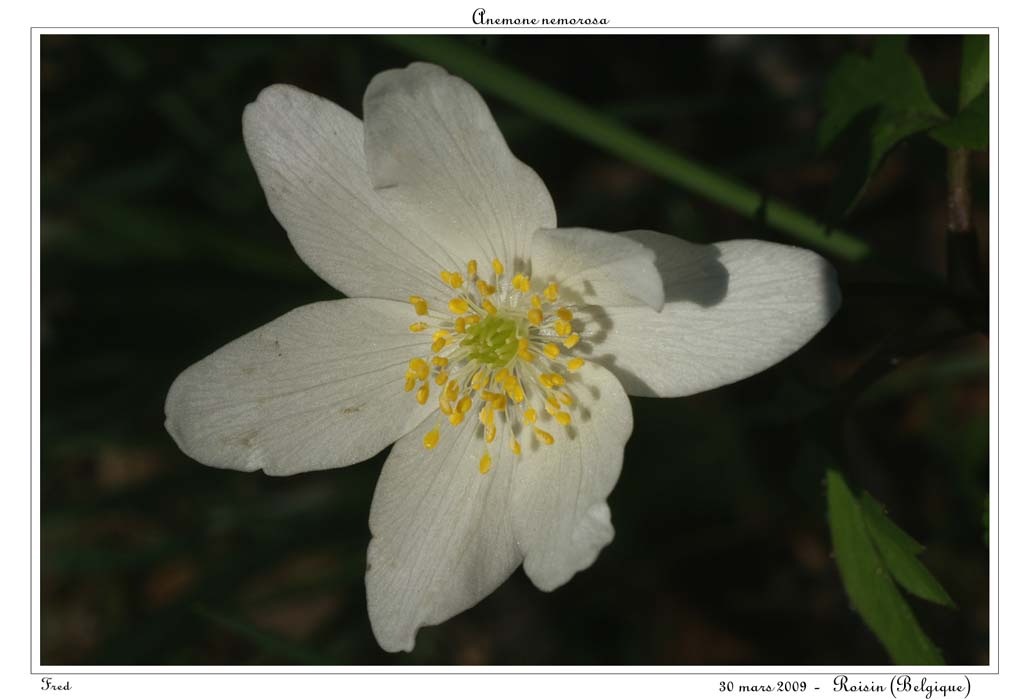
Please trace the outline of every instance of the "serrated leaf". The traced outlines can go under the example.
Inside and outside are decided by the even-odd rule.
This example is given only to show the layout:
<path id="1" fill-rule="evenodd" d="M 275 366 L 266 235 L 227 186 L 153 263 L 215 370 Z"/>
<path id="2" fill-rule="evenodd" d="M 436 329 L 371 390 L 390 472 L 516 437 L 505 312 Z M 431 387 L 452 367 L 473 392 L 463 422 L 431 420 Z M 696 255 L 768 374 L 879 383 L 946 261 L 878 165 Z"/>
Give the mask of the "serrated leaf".
<path id="1" fill-rule="evenodd" d="M 988 91 L 982 91 L 951 120 L 933 129 L 929 134 L 935 139 L 949 148 L 953 149 L 964 148 L 976 150 L 982 150 L 987 148 L 989 144 L 989 98 Z"/>
<path id="2" fill-rule="evenodd" d="M 913 613 L 890 576 L 871 539 L 862 508 L 838 472 L 831 469 L 827 471 L 827 492 L 830 530 L 837 564 L 847 594 L 860 616 L 885 647 L 894 663 L 906 665 L 938 665 L 944 663 L 942 656 L 920 627 Z"/>
<path id="3" fill-rule="evenodd" d="M 896 582 L 912 594 L 931 602 L 950 607 L 957 607 L 943 587 L 921 562 L 917 557 L 925 548 L 889 519 L 882 506 L 866 491 L 860 501 L 868 531 L 882 559 Z"/>
<path id="4" fill-rule="evenodd" d="M 939 124 L 947 117 L 930 95 L 919 67 L 907 52 L 905 37 L 890 36 L 879 38 L 870 57 L 851 54 L 844 56 L 830 75 L 823 98 L 824 115 L 818 129 L 817 140 L 820 149 L 825 149 L 853 125 L 863 132 L 848 139 L 854 146 L 847 160 L 839 191 L 832 198 L 834 211 L 828 212 L 831 218 L 845 214 L 852 209 L 865 186 L 889 151 L 903 139 Z"/>
<path id="5" fill-rule="evenodd" d="M 986 88 L 989 76 L 989 35 L 969 35 L 964 37 L 963 45 L 959 92 L 959 111 L 963 109 L 979 96 Z"/>

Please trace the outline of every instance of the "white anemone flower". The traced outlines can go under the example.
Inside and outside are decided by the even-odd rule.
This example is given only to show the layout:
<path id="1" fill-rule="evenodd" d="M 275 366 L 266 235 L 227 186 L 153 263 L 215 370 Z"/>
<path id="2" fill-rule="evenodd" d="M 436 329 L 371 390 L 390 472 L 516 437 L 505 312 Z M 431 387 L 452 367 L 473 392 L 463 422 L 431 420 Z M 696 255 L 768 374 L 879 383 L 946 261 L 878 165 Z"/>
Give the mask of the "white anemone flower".
<path id="1" fill-rule="evenodd" d="M 346 466 L 368 459 L 395 442 L 383 467 L 371 508 L 366 580 L 368 610 L 375 638 L 386 651 L 413 650 L 417 629 L 446 620 L 488 596 L 521 565 L 534 585 L 548 592 L 592 564 L 614 533 L 606 500 L 619 476 L 633 421 L 628 395 L 678 398 L 735 382 L 771 366 L 797 350 L 827 323 L 839 304 L 834 271 L 822 258 L 808 250 L 749 239 L 701 246 L 650 230 L 613 234 L 582 228 L 557 228 L 552 197 L 536 173 L 513 156 L 482 98 L 468 83 L 433 65 L 415 64 L 375 75 L 363 97 L 364 122 L 328 100 L 284 84 L 267 87 L 243 113 L 244 141 L 272 211 L 305 264 L 348 298 L 304 305 L 224 346 L 184 371 L 168 391 L 166 427 L 184 453 L 209 466 L 281 475 Z"/>

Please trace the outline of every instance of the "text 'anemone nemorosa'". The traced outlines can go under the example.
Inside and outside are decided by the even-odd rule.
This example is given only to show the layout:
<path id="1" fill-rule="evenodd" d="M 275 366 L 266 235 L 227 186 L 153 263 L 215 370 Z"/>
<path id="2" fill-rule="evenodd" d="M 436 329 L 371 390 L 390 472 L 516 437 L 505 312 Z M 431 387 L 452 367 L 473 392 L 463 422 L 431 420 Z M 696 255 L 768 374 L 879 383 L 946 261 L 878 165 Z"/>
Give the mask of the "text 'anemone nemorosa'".
<path id="1" fill-rule="evenodd" d="M 583 228 L 557 228 L 554 205 L 542 180 L 511 153 L 482 98 L 469 84 L 433 65 L 417 64 L 375 75 L 363 99 L 364 121 L 327 100 L 286 84 L 267 87 L 243 113 L 244 142 L 272 210 L 304 262 L 347 298 L 304 305 L 237 339 L 185 370 L 172 385 L 166 402 L 167 428 L 185 454 L 210 466 L 281 475 L 346 466 L 368 459 L 393 443 L 372 500 L 366 583 L 369 616 L 377 640 L 386 651 L 412 650 L 419 627 L 442 622 L 479 602 L 521 566 L 539 589 L 551 591 L 591 564 L 614 535 L 606 499 L 617 481 L 634 421 L 628 396 L 681 397 L 735 382 L 771 366 L 797 350 L 827 323 L 839 304 L 834 271 L 822 258 L 808 250 L 749 239 L 699 246 L 652 230 L 609 233 Z"/>

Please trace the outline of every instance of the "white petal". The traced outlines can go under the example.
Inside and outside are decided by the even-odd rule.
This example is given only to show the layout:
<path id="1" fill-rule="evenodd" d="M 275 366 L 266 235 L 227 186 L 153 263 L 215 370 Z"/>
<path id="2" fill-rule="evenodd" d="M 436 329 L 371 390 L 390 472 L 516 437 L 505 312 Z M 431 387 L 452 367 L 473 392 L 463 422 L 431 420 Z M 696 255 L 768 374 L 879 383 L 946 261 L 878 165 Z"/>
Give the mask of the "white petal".
<path id="1" fill-rule="evenodd" d="M 409 435 L 397 442 L 383 468 L 372 503 L 370 526 L 373 537 L 369 545 L 366 581 L 369 615 L 374 633 L 381 647 L 388 651 L 412 651 L 418 627 L 440 623 L 470 607 L 492 592 L 516 569 L 521 560 L 509 520 L 508 505 L 513 456 L 498 439 L 494 444 L 493 468 L 486 474 L 479 473 L 479 462 L 485 448 L 480 427 L 471 416 L 457 428 L 443 424 L 438 445 L 432 450 L 424 449 L 423 438 L 441 416 L 431 417 Z"/>
<path id="2" fill-rule="evenodd" d="M 509 266 L 526 258 L 533 233 L 539 227 L 554 227 L 556 220 L 553 204 L 546 187 L 534 171 L 513 156 L 481 96 L 469 84 L 434 65 L 415 63 L 403 69 L 385 71 L 374 77 L 364 97 L 365 147 L 371 177 L 383 198 L 412 226 L 419 226 L 461 266 L 472 257 L 482 264 L 496 257 Z"/>
<path id="3" fill-rule="evenodd" d="M 655 251 L 665 286 L 665 305 L 660 313 L 644 308 L 610 308 L 598 313 L 587 348 L 618 377 L 631 395 L 669 397 L 690 395 L 744 379 L 781 361 L 804 345 L 830 320 L 841 302 L 834 269 L 818 255 L 805 249 L 754 240 L 738 240 L 709 245 L 694 245 L 668 235 L 651 232 L 635 232 L 630 235 Z"/>
<path id="4" fill-rule="evenodd" d="M 664 291 L 662 279 L 655 262 L 655 253 L 642 244 L 628 238 L 628 234 L 614 234 L 583 228 L 562 228 L 537 231 L 532 248 L 532 272 L 534 280 L 545 283 L 556 280 L 566 293 L 570 292 L 580 299 L 580 303 L 603 306 L 629 306 L 645 304 L 659 311 L 664 301 Z"/>
<path id="5" fill-rule="evenodd" d="M 365 164 L 363 126 L 356 117 L 330 101 L 288 85 L 273 85 L 262 91 L 255 102 L 247 106 L 243 115 L 244 142 L 272 210 L 302 259 L 327 282 L 351 297 L 375 297 L 406 300 L 411 293 L 431 298 L 433 286 L 443 290 L 437 272 L 450 264 L 433 245 L 402 227 L 374 191 Z"/>
<path id="6" fill-rule="evenodd" d="M 287 475 L 305 471 L 345 466 L 371 457 L 419 423 L 431 407 L 418 405 L 413 396 L 402 391 L 409 358 L 423 353 L 427 340 L 406 330 L 412 316 L 409 305 L 389 301 L 361 299 L 321 302 L 301 307 L 237 339 L 182 372 L 171 387 L 166 402 L 166 428 L 186 454 L 207 465 L 249 471 L 260 469 L 271 475 Z"/>
<path id="7" fill-rule="evenodd" d="M 601 367 L 587 363 L 578 373 L 572 375 L 567 387 L 578 399 L 573 415 L 573 423 L 566 428 L 544 427 L 558 438 L 553 445 L 539 448 L 523 457 L 516 467 L 512 496 L 512 516 L 519 545 L 525 555 L 524 569 L 531 580 L 542 590 L 549 591 L 565 583 L 577 572 L 591 566 L 601 549 L 612 540 L 614 533 L 606 500 L 620 475 L 624 446 L 632 431 L 632 413 L 628 397 L 617 379 Z"/>

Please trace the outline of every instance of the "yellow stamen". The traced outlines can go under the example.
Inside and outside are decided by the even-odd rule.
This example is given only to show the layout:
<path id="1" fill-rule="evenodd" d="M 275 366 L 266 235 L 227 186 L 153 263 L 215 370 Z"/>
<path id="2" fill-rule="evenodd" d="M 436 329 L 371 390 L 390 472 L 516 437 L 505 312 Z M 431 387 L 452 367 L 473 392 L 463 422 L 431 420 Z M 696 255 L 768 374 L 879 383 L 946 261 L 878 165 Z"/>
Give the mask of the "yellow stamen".
<path id="1" fill-rule="evenodd" d="M 554 330 L 562 337 L 570 335 L 572 331 L 572 327 L 570 322 L 563 319 L 559 319 L 554 322 Z"/>
<path id="2" fill-rule="evenodd" d="M 476 286 L 479 292 L 480 296 L 484 296 L 483 297 L 491 295 L 497 290 L 493 285 L 490 285 L 483 280 L 480 279 L 476 281 Z"/>
<path id="3" fill-rule="evenodd" d="M 451 277 L 452 273 L 448 271 L 444 270 L 440 272 L 440 276 L 443 282 L 448 285 L 451 285 Z"/>
<path id="4" fill-rule="evenodd" d="M 557 396 L 560 402 L 565 405 L 570 406 L 574 404 L 574 399 L 569 393 L 565 392 L 558 392 Z"/>
<path id="5" fill-rule="evenodd" d="M 492 266 L 496 275 L 499 276 L 503 274 L 504 270 L 504 266 L 498 258 L 494 258 L 492 262 Z"/>
<path id="6" fill-rule="evenodd" d="M 540 441 L 547 445 L 551 445 L 555 442 L 553 436 L 549 433 L 538 428 L 533 428 L 534 432 L 536 436 L 540 439 Z"/>
<path id="7" fill-rule="evenodd" d="M 496 435 L 496 424 L 493 424 L 485 426 L 484 431 L 484 439 L 487 444 L 491 444 L 494 440 Z"/>
<path id="8" fill-rule="evenodd" d="M 438 367 L 447 367 L 449 363 L 449 358 L 440 356 L 436 356 L 432 358 L 432 364 Z"/>
<path id="9" fill-rule="evenodd" d="M 544 296 L 551 302 L 555 302 L 558 297 L 559 290 L 558 286 L 556 282 L 551 282 L 544 290 Z"/>
<path id="10" fill-rule="evenodd" d="M 450 380 L 448 384 L 445 392 L 447 397 L 451 402 L 456 401 L 459 391 L 459 383 L 455 380 Z"/>
<path id="11" fill-rule="evenodd" d="M 507 396 L 501 395 L 492 400 L 492 405 L 495 410 L 502 411 L 506 409 L 507 403 Z"/>
<path id="12" fill-rule="evenodd" d="M 571 423 L 571 416 L 566 412 L 561 411 L 555 414 L 555 418 L 560 425 L 566 426 Z"/>
<path id="13" fill-rule="evenodd" d="M 553 373 L 548 376 L 550 376 L 551 386 L 558 387 L 563 386 L 566 382 L 564 377 L 561 374 Z"/>
<path id="14" fill-rule="evenodd" d="M 410 303 L 414 306 L 415 311 L 417 315 L 427 315 L 428 311 L 428 306 L 426 301 L 424 298 L 417 296 L 410 296 L 409 299 Z"/>
<path id="15" fill-rule="evenodd" d="M 584 359 L 576 357 L 578 358 L 574 358 L 567 363 L 567 367 L 569 371 L 576 371 L 580 369 L 585 363 Z"/>
<path id="16" fill-rule="evenodd" d="M 556 359 L 560 353 L 560 348 L 556 344 L 552 343 L 548 343 L 543 350 L 544 354 L 545 354 L 552 359 Z"/>
<path id="17" fill-rule="evenodd" d="M 457 406 L 457 410 L 459 410 L 462 414 L 468 412 L 472 405 L 472 399 L 470 395 L 465 395 L 460 401 Z"/>
<path id="18" fill-rule="evenodd" d="M 565 307 L 562 307 L 556 312 L 558 317 L 566 321 L 570 321 L 573 319 L 573 315 L 571 311 Z"/>
<path id="19" fill-rule="evenodd" d="M 445 393 L 441 393 L 439 397 L 439 405 L 440 409 L 443 414 L 448 416 L 452 414 L 453 408 L 450 401 L 446 397 Z"/>
<path id="20" fill-rule="evenodd" d="M 533 408 L 528 408 L 524 413 L 524 422 L 530 425 L 535 423 L 537 419 L 537 411 Z"/>
<path id="21" fill-rule="evenodd" d="M 515 439 L 511 443 L 511 448 L 512 452 L 516 455 L 521 455 L 521 449 L 519 441 Z"/>
<path id="22" fill-rule="evenodd" d="M 424 405 L 427 401 L 429 393 L 429 388 L 427 383 L 424 383 L 418 390 L 416 394 L 416 399 L 420 405 Z"/>
<path id="23" fill-rule="evenodd" d="M 497 309 L 495 305 L 491 303 L 487 298 L 482 301 L 482 307 L 488 314 L 493 315 L 497 314 Z"/>
<path id="24" fill-rule="evenodd" d="M 512 280 L 512 286 L 520 292 L 525 293 L 529 291 L 530 285 L 530 279 L 522 274 L 517 274 Z"/>
<path id="25" fill-rule="evenodd" d="M 438 444 L 439 438 L 439 429 L 437 425 L 423 437 L 423 444 L 426 449 L 433 449 Z"/>
<path id="26" fill-rule="evenodd" d="M 479 418 L 481 423 L 485 426 L 489 426 L 494 424 L 494 412 L 491 404 L 486 404 L 480 411 Z"/>
<path id="27" fill-rule="evenodd" d="M 529 342 L 527 338 L 519 338 L 518 345 L 517 355 L 522 359 L 530 363 L 533 359 L 533 356 L 529 349 Z"/>
<path id="28" fill-rule="evenodd" d="M 527 317 L 531 324 L 538 326 L 542 324 L 543 320 L 543 315 L 541 310 L 537 308 L 531 308 L 527 313 Z"/>
<path id="29" fill-rule="evenodd" d="M 428 328 L 428 324 L 421 322 L 416 322 L 409 325 L 409 330 L 414 333 L 420 332 L 425 330 Z"/>
<path id="30" fill-rule="evenodd" d="M 448 377 L 448 373 L 445 371 L 440 371 L 437 375 L 435 379 L 435 383 L 439 386 L 443 386 L 447 383 Z"/>
<path id="31" fill-rule="evenodd" d="M 464 333 L 466 329 L 466 320 L 464 317 L 460 317 L 455 320 L 455 331 L 458 333 Z"/>
<path id="32" fill-rule="evenodd" d="M 429 373 L 429 365 L 424 359 L 418 358 L 414 358 L 410 360 L 409 365 L 410 369 L 419 380 L 425 380 Z"/>
<path id="33" fill-rule="evenodd" d="M 409 392 L 413 390 L 416 383 L 417 378 L 415 374 L 408 372 L 405 377 L 405 383 L 404 388 L 405 392 Z"/>
<path id="34" fill-rule="evenodd" d="M 449 415 L 448 419 L 451 425 L 458 426 L 462 421 L 463 423 L 464 415 L 461 411 L 455 411 Z"/>
<path id="35" fill-rule="evenodd" d="M 462 298 L 456 297 L 449 301 L 448 308 L 453 315 L 460 315 L 466 313 L 469 308 L 468 302 Z"/>
<path id="36" fill-rule="evenodd" d="M 541 308 L 542 304 L 541 300 L 539 296 L 534 293 L 530 298 L 530 302 L 533 307 L 537 309 Z"/>
<path id="37" fill-rule="evenodd" d="M 488 452 L 483 454 L 479 464 L 479 470 L 481 474 L 486 474 L 489 470 L 491 466 L 491 458 Z"/>
<path id="38" fill-rule="evenodd" d="M 560 405 L 556 398 L 552 395 L 548 395 L 546 399 L 546 407 L 549 413 L 553 415 L 560 409 Z"/>
<path id="39" fill-rule="evenodd" d="M 580 341 L 580 337 L 577 333 L 573 333 L 563 340 L 563 344 L 564 346 L 569 349 L 573 348 Z"/>
<path id="40" fill-rule="evenodd" d="M 433 341 L 431 345 L 431 350 L 435 353 L 437 353 L 444 348 L 447 343 L 447 338 L 441 337 Z"/>
<path id="41" fill-rule="evenodd" d="M 499 385 L 503 386 L 510 374 L 507 368 L 503 368 L 498 371 L 494 377 L 494 382 Z"/>
<path id="42" fill-rule="evenodd" d="M 476 314 L 471 314 L 464 317 L 467 326 L 473 325 L 481 321 L 481 317 Z"/>
<path id="43" fill-rule="evenodd" d="M 469 277 L 474 277 L 477 273 L 477 261 L 474 259 L 468 261 L 467 266 L 467 273 Z"/>

